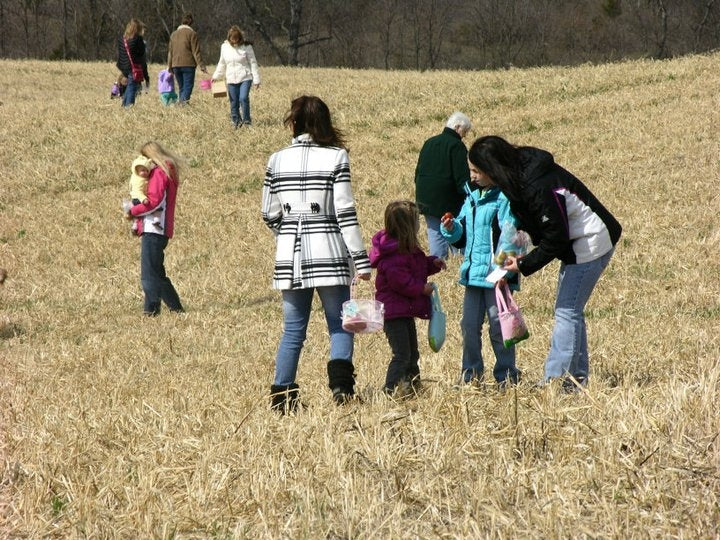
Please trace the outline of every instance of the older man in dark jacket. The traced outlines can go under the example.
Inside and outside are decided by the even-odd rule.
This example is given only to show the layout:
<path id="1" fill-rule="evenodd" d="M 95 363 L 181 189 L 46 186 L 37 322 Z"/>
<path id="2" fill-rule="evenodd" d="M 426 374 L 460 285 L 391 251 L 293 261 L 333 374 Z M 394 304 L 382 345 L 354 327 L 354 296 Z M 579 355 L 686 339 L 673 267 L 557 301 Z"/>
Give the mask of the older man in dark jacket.
<path id="1" fill-rule="evenodd" d="M 467 159 L 467 150 L 462 140 L 470 130 L 472 126 L 469 118 L 461 112 L 455 112 L 450 116 L 442 133 L 427 139 L 420 152 L 415 172 L 416 202 L 426 221 L 430 255 L 447 259 L 450 247 L 440 232 L 440 219 L 447 211 L 456 216 L 462 205 L 465 195 L 465 186 L 470 177 Z"/>

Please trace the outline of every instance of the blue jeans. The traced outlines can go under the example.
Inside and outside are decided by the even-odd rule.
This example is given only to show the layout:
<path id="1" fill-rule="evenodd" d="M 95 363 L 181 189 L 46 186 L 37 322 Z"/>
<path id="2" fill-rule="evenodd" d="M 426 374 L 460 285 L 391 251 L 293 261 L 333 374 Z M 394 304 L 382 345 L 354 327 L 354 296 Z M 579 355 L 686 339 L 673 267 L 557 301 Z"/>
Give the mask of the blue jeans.
<path id="1" fill-rule="evenodd" d="M 579 264 L 562 264 L 559 273 L 555 306 L 555 323 L 551 340 L 551 347 L 545 362 L 545 381 L 555 378 L 564 377 L 569 374 L 579 381 L 586 381 L 589 374 L 589 363 L 586 326 L 584 311 L 585 306 L 602 273 L 609 263 L 614 250 L 612 250 L 596 260 Z"/>
<path id="2" fill-rule="evenodd" d="M 141 236 L 141 284 L 145 294 L 144 311 L 146 315 L 156 315 L 160 314 L 161 300 L 165 302 L 171 311 L 183 311 L 183 307 L 171 280 L 167 277 L 164 265 L 164 250 L 168 243 L 168 237 L 151 233 L 146 233 Z"/>
<path id="3" fill-rule="evenodd" d="M 235 84 L 227 84 L 227 88 L 230 105 L 230 113 L 232 121 L 236 126 L 242 123 L 251 124 L 249 101 L 249 94 L 252 83 L 252 79 Z M 242 106 L 242 117 L 239 113 Z"/>
<path id="4" fill-rule="evenodd" d="M 440 232 L 440 219 L 436 217 L 428 215 L 424 215 L 427 228 L 429 251 L 429 255 L 435 256 L 444 259 L 448 259 L 448 253 L 456 254 L 461 251 L 450 245 Z"/>
<path id="5" fill-rule="evenodd" d="M 311 310 L 314 291 L 317 290 L 324 312 L 330 338 L 330 360 L 344 360 L 352 363 L 353 347 L 353 335 L 343 329 L 341 316 L 342 304 L 350 298 L 350 287 L 345 285 L 289 290 L 282 290 L 284 327 L 276 357 L 275 368 L 274 384 L 287 386 L 295 382 L 300 356 L 306 336 Z"/>
<path id="6" fill-rule="evenodd" d="M 242 110 L 242 119 L 243 123 L 247 124 L 251 124 L 250 107 L 249 95 L 252 84 L 252 80 L 248 80 L 240 83 L 239 98 L 240 103 Z"/>
<path id="7" fill-rule="evenodd" d="M 496 360 L 492 375 L 498 383 L 507 380 L 517 382 L 519 375 L 515 361 L 515 347 L 505 348 L 503 341 L 499 319 L 494 288 L 467 286 L 465 290 L 461 327 L 463 338 L 462 369 L 461 377 L 464 382 L 482 378 L 484 371 L 484 363 L 482 357 L 482 327 L 487 313 L 489 325 L 489 335 Z"/>
<path id="8" fill-rule="evenodd" d="M 183 67 L 173 67 L 172 69 L 174 77 L 178 84 L 178 90 L 179 102 L 183 103 L 189 101 L 193 90 L 195 77 L 196 68 L 193 66 L 185 66 Z"/>
<path id="9" fill-rule="evenodd" d="M 137 92 L 140 91 L 141 83 L 135 82 L 132 78 L 132 73 L 128 78 L 128 83 L 124 92 L 123 96 L 122 107 L 128 107 L 134 105 Z"/>

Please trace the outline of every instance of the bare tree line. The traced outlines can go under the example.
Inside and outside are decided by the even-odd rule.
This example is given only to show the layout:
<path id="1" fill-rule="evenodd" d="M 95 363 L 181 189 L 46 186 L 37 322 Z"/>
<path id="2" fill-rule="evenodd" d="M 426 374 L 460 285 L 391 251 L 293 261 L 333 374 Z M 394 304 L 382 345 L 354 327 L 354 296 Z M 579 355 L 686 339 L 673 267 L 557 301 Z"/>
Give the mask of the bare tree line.
<path id="1" fill-rule="evenodd" d="M 720 42 L 720 0 L 366 0 L 359 2 L 344 0 L 221 0 L 213 2 L 193 0 L 0 0 L 0 56 L 14 58 L 115 60 L 117 37 L 132 16 L 141 19 L 149 27 L 146 36 L 150 61 L 165 62 L 168 38 L 185 11 L 192 11 L 208 63 L 212 63 L 230 24 L 238 24 L 253 42 L 262 64 L 391 69 L 477 69 L 609 61 L 640 57 L 662 58 L 717 49 Z"/>

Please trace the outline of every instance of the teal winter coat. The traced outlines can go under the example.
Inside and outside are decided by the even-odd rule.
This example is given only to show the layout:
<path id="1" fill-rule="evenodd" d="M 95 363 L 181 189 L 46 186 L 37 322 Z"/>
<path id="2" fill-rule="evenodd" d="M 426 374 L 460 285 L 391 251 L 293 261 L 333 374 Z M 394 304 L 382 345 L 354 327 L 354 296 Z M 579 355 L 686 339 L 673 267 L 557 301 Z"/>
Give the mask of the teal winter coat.
<path id="1" fill-rule="evenodd" d="M 460 276 L 459 283 L 466 286 L 493 288 L 495 284 L 486 280 L 487 275 L 498 266 L 492 260 L 501 250 L 521 252 L 519 247 L 501 238 L 502 226 L 507 223 L 516 226 L 516 219 L 511 212 L 509 201 L 497 186 L 486 189 L 471 189 L 466 185 L 466 197 L 459 214 L 454 220 L 453 232 L 448 232 L 444 227 L 440 227 L 441 234 L 451 243 L 464 248 L 464 258 L 460 268 Z M 510 274 L 508 280 L 511 290 L 519 290 L 519 280 L 517 274 Z M 503 245 L 499 245 L 502 240 Z"/>

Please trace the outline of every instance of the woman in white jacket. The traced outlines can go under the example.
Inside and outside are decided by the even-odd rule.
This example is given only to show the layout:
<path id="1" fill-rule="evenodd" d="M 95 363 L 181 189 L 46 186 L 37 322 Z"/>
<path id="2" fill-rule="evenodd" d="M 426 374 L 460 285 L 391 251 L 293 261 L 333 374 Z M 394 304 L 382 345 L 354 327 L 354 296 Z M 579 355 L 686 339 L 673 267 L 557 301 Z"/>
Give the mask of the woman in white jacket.
<path id="1" fill-rule="evenodd" d="M 230 111 L 232 122 L 235 128 L 251 124 L 249 96 L 251 84 L 257 89 L 261 83 L 255 54 L 251 43 L 245 41 L 239 26 L 233 25 L 228 32 L 226 41 L 221 45 L 220 58 L 212 77 L 213 81 L 225 77 L 230 105 Z M 242 115 L 240 115 L 240 106 L 242 106 Z"/>
<path id="2" fill-rule="evenodd" d="M 342 303 L 350 299 L 350 285 L 354 272 L 360 279 L 369 280 L 371 270 L 361 231 L 351 187 L 350 163 L 342 132 L 333 126 L 328 106 L 317 96 L 302 96 L 293 100 L 283 125 L 292 129 L 293 140 L 290 145 L 272 154 L 267 165 L 262 195 L 262 218 L 277 238 L 272 288 L 281 290 L 283 305 L 283 330 L 275 361 L 275 375 L 271 388 L 271 407 L 283 414 L 298 409 L 299 387 L 296 381 L 297 370 L 311 316 L 313 295 L 317 291 L 323 307 L 330 343 L 327 370 L 329 386 L 335 402 L 340 405 L 354 398 L 353 334 L 343 329 L 341 317 Z"/>

